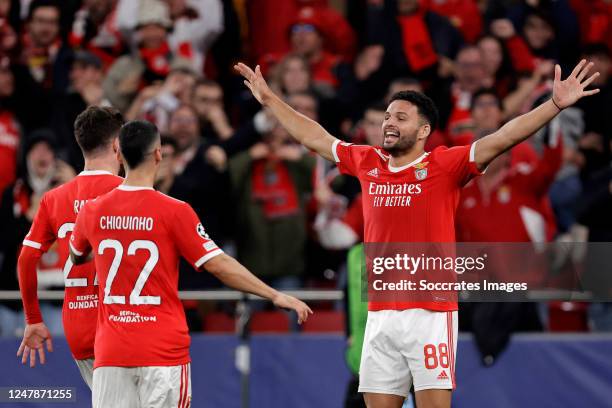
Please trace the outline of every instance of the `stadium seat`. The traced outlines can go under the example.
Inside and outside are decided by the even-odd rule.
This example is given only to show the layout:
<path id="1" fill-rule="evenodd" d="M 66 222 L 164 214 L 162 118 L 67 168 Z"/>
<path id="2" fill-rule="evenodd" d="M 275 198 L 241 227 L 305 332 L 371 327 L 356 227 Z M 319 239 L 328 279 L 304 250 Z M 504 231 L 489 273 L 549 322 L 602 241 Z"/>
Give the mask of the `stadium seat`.
<path id="1" fill-rule="evenodd" d="M 580 302 L 549 302 L 549 331 L 554 332 L 584 332 L 588 331 L 587 312 L 587 304 Z"/>
<path id="2" fill-rule="evenodd" d="M 210 333 L 233 333 L 235 330 L 235 321 L 234 317 L 226 313 L 222 312 L 212 312 L 205 315 L 203 319 L 203 326 L 202 331 Z"/>
<path id="3" fill-rule="evenodd" d="M 250 327 L 252 333 L 283 333 L 289 331 L 289 320 L 287 315 L 285 312 L 277 311 L 261 311 L 259 312 L 254 312 L 251 318 Z"/>
<path id="4" fill-rule="evenodd" d="M 314 333 L 344 333 L 345 329 L 345 320 L 344 313 L 339 311 L 315 311 L 314 315 L 309 316 L 308 320 L 303 324 L 302 329 L 303 332 Z"/>

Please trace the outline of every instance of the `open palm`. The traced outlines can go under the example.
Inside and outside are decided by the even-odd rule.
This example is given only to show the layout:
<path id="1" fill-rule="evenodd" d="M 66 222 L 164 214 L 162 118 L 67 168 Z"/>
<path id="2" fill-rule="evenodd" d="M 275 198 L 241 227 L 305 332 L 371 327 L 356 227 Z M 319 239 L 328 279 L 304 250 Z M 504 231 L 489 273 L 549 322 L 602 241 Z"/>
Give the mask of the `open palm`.
<path id="1" fill-rule="evenodd" d="M 592 61 L 587 64 L 587 60 L 582 59 L 576 66 L 571 73 L 565 80 L 561 81 L 561 69 L 559 65 L 555 65 L 555 71 L 553 89 L 553 101 L 558 107 L 562 109 L 572 105 L 582 97 L 592 95 L 598 93 L 600 89 L 584 90 L 599 74 L 599 72 L 594 73 L 589 78 L 585 79 L 593 65 Z"/>
<path id="2" fill-rule="evenodd" d="M 267 94 L 271 91 L 266 82 L 261 72 L 259 65 L 257 65 L 254 71 L 244 63 L 238 63 L 233 67 L 245 78 L 244 83 L 250 90 L 255 98 L 262 104 L 264 104 L 264 99 Z"/>

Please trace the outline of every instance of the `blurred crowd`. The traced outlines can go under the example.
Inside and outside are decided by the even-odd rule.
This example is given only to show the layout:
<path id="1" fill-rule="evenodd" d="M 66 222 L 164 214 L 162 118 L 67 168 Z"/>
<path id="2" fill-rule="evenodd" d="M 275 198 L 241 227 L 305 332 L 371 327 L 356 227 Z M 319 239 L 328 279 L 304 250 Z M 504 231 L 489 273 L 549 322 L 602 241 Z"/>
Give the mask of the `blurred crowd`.
<path id="1" fill-rule="evenodd" d="M 457 241 L 492 242 L 544 242 L 557 239 L 612 242 L 612 0 L 139 0 L 0 0 L 0 255 L 0 289 L 17 289 L 16 258 L 43 193 L 80 173 L 84 163 L 72 133 L 74 118 L 88 105 L 111 105 L 121 110 L 127 119 L 146 119 L 156 124 L 163 136 L 163 162 L 156 182 L 158 190 L 192 204 L 212 238 L 268 283 L 280 288 L 332 288 L 344 286 L 346 250 L 363 238 L 359 183 L 297 145 L 252 96 L 231 67 L 237 60 L 259 65 L 272 86 L 298 111 L 319 122 L 338 138 L 357 143 L 380 144 L 386 100 L 399 90 L 420 90 L 433 98 L 440 110 L 440 126 L 429 138 L 427 148 L 468 144 L 498 129 L 506 121 L 529 110 L 550 96 L 554 63 L 559 63 L 567 75 L 581 57 L 591 60 L 601 75 L 592 83 L 602 91 L 567 109 L 531 139 L 496 160 L 484 176 L 466 187 L 457 213 Z M 44 288 L 62 287 L 62 267 L 53 248 L 40 260 L 39 281 Z M 217 282 L 182 265 L 181 289 L 219 288 Z M 0 310 L 0 320 L 20 319 L 18 303 L 5 303 Z M 582 310 L 582 304 L 548 305 L 547 317 L 555 310 Z M 529 328 L 552 326 L 539 310 Z M 512 315 L 534 315 L 522 306 Z M 599 305 L 599 315 L 606 315 L 606 305 Z M 513 330 L 530 319 L 518 319 Z"/>

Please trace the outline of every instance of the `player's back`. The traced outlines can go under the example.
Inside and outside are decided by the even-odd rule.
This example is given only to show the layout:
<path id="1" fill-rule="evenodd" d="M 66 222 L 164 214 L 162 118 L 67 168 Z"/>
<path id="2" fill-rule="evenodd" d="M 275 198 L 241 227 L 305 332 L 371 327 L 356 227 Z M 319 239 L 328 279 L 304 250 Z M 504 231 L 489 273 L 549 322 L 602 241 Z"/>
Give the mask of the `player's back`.
<path id="1" fill-rule="evenodd" d="M 93 261 L 74 267 L 68 256 L 69 237 L 73 230 L 78 213 L 86 202 L 110 191 L 119 185 L 124 179 L 105 171 L 83 171 L 72 180 L 46 193 L 41 200 L 40 206 L 30 231 L 24 241 L 24 245 L 45 251 L 57 240 L 61 264 L 63 264 L 65 290 L 63 312 L 63 322 L 65 334 L 73 355 L 77 359 L 93 358 L 93 345 L 96 325 L 98 284 L 94 285 L 95 269 Z"/>
<path id="2" fill-rule="evenodd" d="M 96 341 L 96 367 L 107 366 L 165 366 L 189 363 L 189 336 L 182 305 L 178 297 L 178 261 L 181 254 L 186 256 L 184 248 L 189 245 L 199 248 L 199 252 L 208 251 L 204 257 L 221 252 L 203 231 L 190 205 L 148 188 L 122 185 L 110 193 L 87 205 L 77 226 L 79 238 L 82 230 L 94 254 L 100 283 L 101 302 Z M 78 237 L 74 246 L 80 245 Z M 203 243 L 197 242 L 198 234 Z"/>

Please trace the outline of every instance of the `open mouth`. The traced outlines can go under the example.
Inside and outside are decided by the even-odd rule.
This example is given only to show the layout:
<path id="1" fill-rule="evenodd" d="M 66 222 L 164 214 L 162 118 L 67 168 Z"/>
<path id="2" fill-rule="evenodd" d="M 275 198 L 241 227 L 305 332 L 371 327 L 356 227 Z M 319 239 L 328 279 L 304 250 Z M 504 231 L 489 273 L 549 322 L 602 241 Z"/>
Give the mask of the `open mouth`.
<path id="1" fill-rule="evenodd" d="M 399 138 L 399 132 L 394 130 L 386 130 L 384 133 L 384 143 L 392 143 L 396 142 Z"/>

